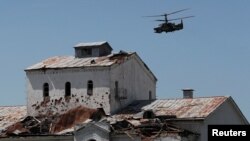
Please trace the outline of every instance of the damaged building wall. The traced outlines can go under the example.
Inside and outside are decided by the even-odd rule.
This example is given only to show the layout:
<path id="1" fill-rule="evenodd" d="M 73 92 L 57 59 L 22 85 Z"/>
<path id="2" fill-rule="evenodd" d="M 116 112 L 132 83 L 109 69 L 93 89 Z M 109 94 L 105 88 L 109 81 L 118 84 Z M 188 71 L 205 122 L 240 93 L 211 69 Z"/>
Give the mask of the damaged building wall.
<path id="1" fill-rule="evenodd" d="M 110 80 L 109 69 L 103 68 L 74 68 L 70 69 L 54 69 L 26 71 L 27 79 L 27 97 L 28 95 L 27 103 L 27 107 L 28 115 L 32 116 L 36 116 L 40 115 L 49 114 L 63 113 L 70 109 L 74 108 L 80 105 L 85 106 L 91 108 L 98 108 L 102 107 L 106 113 L 110 113 L 110 108 L 109 101 L 110 93 L 109 84 Z M 43 97 L 43 87 L 44 83 L 48 83 L 49 87 L 49 97 Z M 66 97 L 65 96 L 65 86 L 66 82 L 70 82 L 71 88 L 71 95 Z M 93 83 L 93 94 L 88 96 L 87 92 L 87 86 L 90 79 Z"/>
<path id="2" fill-rule="evenodd" d="M 128 60 L 121 63 L 122 64 L 115 65 L 112 67 L 111 72 L 111 98 L 115 100 L 111 100 L 111 113 L 114 113 L 121 108 L 123 108 L 135 100 L 147 100 L 152 99 L 152 100 L 156 99 L 156 79 L 150 72 L 145 65 L 136 54 L 133 55 L 126 59 Z M 118 95 L 117 97 L 116 90 L 116 82 L 118 82 Z"/>
<path id="3" fill-rule="evenodd" d="M 121 52 L 110 56 L 97 58 L 91 62 L 90 59 L 86 59 L 93 67 L 88 66 L 79 68 L 70 66 L 77 66 L 75 63 L 73 64 L 68 63 L 70 67 L 60 65 L 60 61 L 67 60 L 73 61 L 72 59 L 77 62 L 74 58 L 61 57 L 56 57 L 50 58 L 42 62 L 49 65 L 52 63 L 54 68 L 47 68 L 45 64 L 43 68 L 40 63 L 30 67 L 26 70 L 27 80 L 27 96 L 28 94 L 27 107 L 28 115 L 33 116 L 48 114 L 62 113 L 70 109 L 80 105 L 92 108 L 103 108 L 107 114 L 111 114 L 120 109 L 123 108 L 134 100 L 147 100 L 156 98 L 156 82 L 157 80 L 153 74 L 143 61 L 139 57 L 136 53 L 131 53 Z M 93 82 L 93 94 L 89 95 L 87 93 L 88 81 Z M 65 89 L 67 81 L 71 87 L 71 96 L 65 96 Z M 45 84 L 49 91 L 48 93 L 44 94 Z M 80 59 L 81 61 L 85 61 L 84 59 Z M 81 62 L 79 63 L 86 64 Z"/>

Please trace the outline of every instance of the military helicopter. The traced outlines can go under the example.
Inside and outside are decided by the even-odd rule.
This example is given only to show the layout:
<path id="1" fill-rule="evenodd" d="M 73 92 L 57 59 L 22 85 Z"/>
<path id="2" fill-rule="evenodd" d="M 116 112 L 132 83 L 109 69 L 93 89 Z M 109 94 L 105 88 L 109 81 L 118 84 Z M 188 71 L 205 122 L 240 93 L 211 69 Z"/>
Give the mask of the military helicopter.
<path id="1" fill-rule="evenodd" d="M 174 31 L 183 29 L 183 19 L 194 17 L 195 16 L 190 16 L 184 17 L 173 19 L 168 20 L 167 16 L 173 14 L 183 11 L 187 10 L 189 9 L 181 9 L 183 10 L 176 11 L 171 13 L 159 15 L 149 16 L 145 16 L 148 17 L 158 17 L 163 16 L 166 18 L 163 20 L 155 20 L 158 21 L 163 21 L 164 23 L 159 24 L 157 28 L 156 26 L 154 29 L 155 33 L 169 32 L 173 32 Z M 178 24 L 171 22 L 168 21 L 173 21 L 175 20 L 181 20 L 181 23 Z"/>

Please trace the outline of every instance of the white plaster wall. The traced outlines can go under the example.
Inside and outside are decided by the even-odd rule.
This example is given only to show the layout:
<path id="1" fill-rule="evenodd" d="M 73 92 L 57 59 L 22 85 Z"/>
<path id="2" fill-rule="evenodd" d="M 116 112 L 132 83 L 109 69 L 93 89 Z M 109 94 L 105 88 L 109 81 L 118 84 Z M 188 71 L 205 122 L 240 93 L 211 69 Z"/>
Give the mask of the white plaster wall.
<path id="1" fill-rule="evenodd" d="M 204 123 L 205 126 L 204 127 L 201 131 L 202 133 L 201 137 L 201 141 L 207 141 L 207 126 L 212 124 L 221 125 L 219 124 L 238 125 L 242 125 L 246 124 L 243 119 L 239 113 L 230 101 L 228 98 L 221 106 L 216 109 L 216 111 L 206 118 L 206 119 Z"/>
<path id="2" fill-rule="evenodd" d="M 231 102 L 230 101 L 229 97 L 219 108 L 206 119 L 206 123 L 209 124 L 214 124 L 212 123 L 219 124 L 242 124 L 240 125 L 246 124 L 242 117 Z"/>
<path id="3" fill-rule="evenodd" d="M 135 100 L 149 100 L 149 91 L 151 91 L 152 99 L 156 99 L 156 81 L 152 75 L 146 68 L 137 55 L 131 55 L 127 60 L 111 67 L 82 68 L 60 69 L 48 70 L 44 71 L 40 70 L 26 71 L 27 79 L 27 91 L 28 101 L 27 105 L 28 115 L 35 116 L 39 115 L 61 113 L 65 112 L 70 109 L 74 108 L 81 105 L 91 108 L 97 108 L 101 107 L 105 109 L 106 114 L 110 114 L 114 113 L 121 108 L 126 106 Z M 116 98 L 114 93 L 115 85 L 115 81 L 119 81 L 119 88 L 125 89 L 127 92 L 127 99 L 121 100 Z M 43 86 L 44 82 L 49 84 L 50 92 L 49 91 L 50 98 L 48 102 L 44 101 L 43 94 Z M 69 100 L 64 97 L 65 93 L 65 83 L 70 81 L 71 85 L 71 96 Z M 92 80 L 94 84 L 94 90 L 92 96 L 87 95 L 87 84 L 88 80 Z"/>
<path id="4" fill-rule="evenodd" d="M 26 72 L 27 78 L 27 97 L 28 95 L 27 105 L 28 115 L 37 116 L 37 115 L 48 114 L 62 113 L 72 108 L 74 108 L 80 105 L 86 106 L 90 108 L 96 108 L 103 107 L 106 113 L 110 113 L 110 107 L 109 103 L 110 91 L 109 87 L 110 85 L 110 72 L 108 68 L 101 68 L 85 69 L 76 68 L 72 69 L 62 69 L 54 70 L 38 71 Z M 50 92 L 49 91 L 50 98 L 49 102 L 43 102 L 43 84 L 48 82 L 49 86 Z M 71 96 L 68 100 L 64 98 L 65 92 L 65 83 L 70 81 L 71 85 Z M 93 90 L 93 95 L 91 96 L 87 95 L 87 84 L 88 80 L 92 80 L 94 89 Z"/>
<path id="5" fill-rule="evenodd" d="M 111 83 L 110 81 L 111 87 L 111 100 L 112 98 L 111 104 L 112 110 L 111 108 L 111 113 L 113 113 L 120 109 L 118 108 L 124 107 L 131 103 L 132 101 L 137 100 L 149 100 L 149 91 L 151 91 L 152 95 L 152 99 L 156 99 L 156 81 L 153 77 L 148 71 L 137 55 L 133 55 L 126 61 L 122 62 L 118 65 L 112 67 L 111 72 Z M 115 98 L 115 92 L 114 94 L 115 85 L 115 81 L 119 81 L 119 88 L 123 88 L 127 90 L 127 99 L 121 100 Z"/>
<path id="6" fill-rule="evenodd" d="M 179 127 L 195 132 L 200 134 L 200 137 L 197 139 L 200 141 L 207 141 L 208 137 L 207 138 L 207 133 L 208 125 L 215 124 L 219 125 L 220 124 L 245 124 L 243 119 L 241 116 L 229 100 L 229 99 L 223 103 L 210 115 L 203 121 L 199 121 L 195 120 L 191 121 L 183 121 L 175 122 Z"/>

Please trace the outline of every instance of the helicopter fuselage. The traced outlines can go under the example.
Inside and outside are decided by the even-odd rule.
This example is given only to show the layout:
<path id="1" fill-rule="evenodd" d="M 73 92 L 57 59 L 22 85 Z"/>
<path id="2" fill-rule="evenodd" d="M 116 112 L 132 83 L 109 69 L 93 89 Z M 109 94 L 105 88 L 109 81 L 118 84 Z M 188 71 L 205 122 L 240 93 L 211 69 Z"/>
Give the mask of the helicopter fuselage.
<path id="1" fill-rule="evenodd" d="M 160 15 L 146 16 L 149 17 L 164 17 L 164 19 L 158 19 L 154 21 L 159 21 L 164 23 L 158 25 L 158 26 L 154 28 L 155 33 L 169 32 L 173 32 L 174 31 L 183 29 L 183 22 L 182 20 L 187 18 L 191 18 L 195 16 L 189 16 L 183 17 L 172 19 L 168 19 L 168 16 L 172 14 L 173 14 L 187 10 L 188 10 L 187 8 L 185 9 L 180 10 L 173 12 L 169 13 L 165 13 Z M 181 23 L 177 23 L 177 24 L 173 22 L 169 22 L 169 21 L 173 21 L 176 20 L 181 20 Z"/>
<path id="2" fill-rule="evenodd" d="M 159 25 L 157 26 L 159 27 L 154 28 L 155 33 L 158 33 L 167 32 L 165 33 L 169 32 L 173 32 L 174 31 L 183 29 L 183 23 L 182 22 L 178 24 L 167 22 L 169 23 L 163 23 Z"/>

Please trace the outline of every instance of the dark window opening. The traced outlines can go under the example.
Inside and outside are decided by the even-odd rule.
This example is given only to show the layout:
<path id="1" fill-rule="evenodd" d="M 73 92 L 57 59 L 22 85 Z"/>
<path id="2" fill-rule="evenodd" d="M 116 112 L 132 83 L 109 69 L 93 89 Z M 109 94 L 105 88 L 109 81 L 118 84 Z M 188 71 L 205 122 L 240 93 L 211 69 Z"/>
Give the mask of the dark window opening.
<path id="1" fill-rule="evenodd" d="M 91 140 L 87 140 L 90 141 L 97 141 L 94 139 L 89 139 Z"/>
<path id="2" fill-rule="evenodd" d="M 87 90 L 87 94 L 89 95 L 93 95 L 93 81 L 91 80 L 88 81 Z"/>
<path id="3" fill-rule="evenodd" d="M 149 91 L 149 100 L 152 100 L 152 93 L 153 92 Z"/>
<path id="4" fill-rule="evenodd" d="M 82 51 L 82 55 L 92 55 L 92 49 L 91 48 L 89 49 L 83 49 Z"/>
<path id="5" fill-rule="evenodd" d="M 48 83 L 44 83 L 43 86 L 43 95 L 44 97 L 48 97 L 49 95 L 49 84 Z"/>
<path id="6" fill-rule="evenodd" d="M 66 82 L 65 85 L 65 97 L 71 96 L 71 83 L 70 82 Z"/>
<path id="7" fill-rule="evenodd" d="M 154 111 L 149 110 L 151 111 L 145 111 L 143 115 L 143 118 L 146 119 L 151 119 L 155 117 L 154 113 L 152 112 Z"/>
<path id="8" fill-rule="evenodd" d="M 118 97 L 118 81 L 115 81 L 115 96 Z"/>

